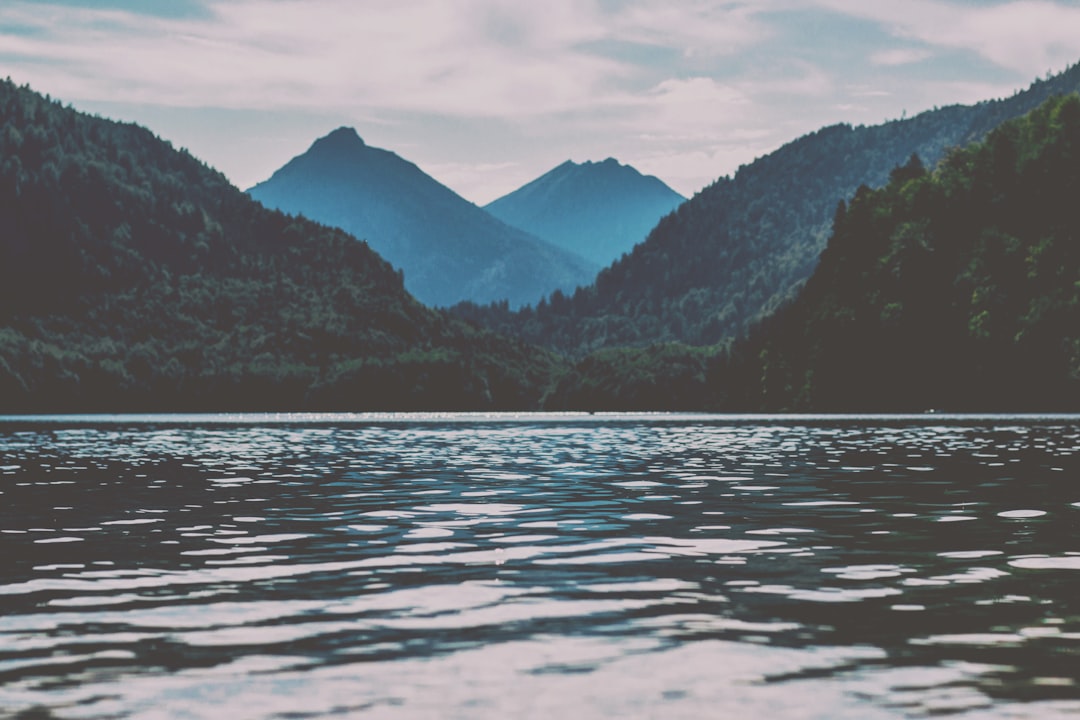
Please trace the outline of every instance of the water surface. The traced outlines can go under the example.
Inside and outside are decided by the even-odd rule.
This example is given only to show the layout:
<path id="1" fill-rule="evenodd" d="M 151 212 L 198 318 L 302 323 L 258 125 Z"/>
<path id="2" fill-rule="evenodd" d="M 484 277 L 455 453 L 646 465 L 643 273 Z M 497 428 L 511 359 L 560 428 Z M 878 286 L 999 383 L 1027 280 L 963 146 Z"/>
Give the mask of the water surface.
<path id="1" fill-rule="evenodd" d="M 462 416 L 145 416 L 0 419 L 0 704 L 8 714 L 64 718 L 573 717 L 921 717 L 1052 717 L 1080 713 L 1080 417 L 787 417 L 466 415 Z"/>

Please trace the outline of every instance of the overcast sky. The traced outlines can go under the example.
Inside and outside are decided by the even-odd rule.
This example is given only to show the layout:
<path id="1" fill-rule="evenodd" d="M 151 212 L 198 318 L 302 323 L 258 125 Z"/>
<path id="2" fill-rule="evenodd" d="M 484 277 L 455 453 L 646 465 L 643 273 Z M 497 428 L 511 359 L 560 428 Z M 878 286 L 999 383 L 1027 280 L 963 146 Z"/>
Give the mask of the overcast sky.
<path id="1" fill-rule="evenodd" d="M 1070 1 L 868 0 L 1 0 L 0 5 L 0 73 L 84 110 L 146 126 L 225 173 L 241 189 L 255 184 L 337 126 L 352 125 L 369 144 L 396 151 L 475 203 L 484 204 L 563 162 L 615 158 L 663 179 L 686 196 L 804 133 L 835 122 L 874 124 L 942 105 L 1006 96 L 1044 75 L 1080 62 L 1080 3 Z"/>

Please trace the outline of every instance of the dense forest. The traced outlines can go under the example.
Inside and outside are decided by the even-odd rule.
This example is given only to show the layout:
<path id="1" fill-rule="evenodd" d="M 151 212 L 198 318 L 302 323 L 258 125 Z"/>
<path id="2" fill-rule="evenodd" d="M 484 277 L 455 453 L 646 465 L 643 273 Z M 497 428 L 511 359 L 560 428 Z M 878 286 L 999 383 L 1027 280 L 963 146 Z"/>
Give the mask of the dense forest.
<path id="1" fill-rule="evenodd" d="M 931 167 L 953 147 L 979 140 L 1002 122 L 1030 111 L 1048 98 L 1080 90 L 1080 65 L 1041 81 L 1010 98 L 967 106 L 949 106 L 873 127 L 836 125 L 802 137 L 715 182 L 663 219 L 644 242 L 599 274 L 594 283 L 573 293 L 556 292 L 535 306 L 512 312 L 504 305 L 482 306 L 463 304 L 454 311 L 481 324 L 578 358 L 601 347 L 638 346 L 671 341 L 706 346 L 745 335 L 757 323 L 795 295 L 814 270 L 828 238 L 837 201 L 849 198 L 861 184 L 876 188 L 888 181 L 890 171 L 915 153 Z"/>
<path id="2" fill-rule="evenodd" d="M 850 202 L 835 207 L 833 231 L 816 272 L 796 298 L 738 343 L 710 351 L 682 346 L 599 352 L 582 360 L 563 378 L 548 403 L 557 408 L 626 408 L 628 398 L 643 398 L 640 407 L 778 411 L 1075 410 L 1080 404 L 1080 157 L 1080 95 L 1051 99 L 1027 116 L 1005 123 L 980 143 L 950 151 L 931 173 L 916 155 L 893 171 L 885 188 L 859 188 Z"/>
<path id="3" fill-rule="evenodd" d="M 458 319 L 422 306 L 403 289 L 401 275 L 364 244 L 340 231 L 264 208 L 228 183 L 223 176 L 141 128 L 84 115 L 9 81 L 0 83 L 0 411 L 287 409 L 465 409 L 534 407 L 561 360 L 540 350 L 481 331 Z"/>

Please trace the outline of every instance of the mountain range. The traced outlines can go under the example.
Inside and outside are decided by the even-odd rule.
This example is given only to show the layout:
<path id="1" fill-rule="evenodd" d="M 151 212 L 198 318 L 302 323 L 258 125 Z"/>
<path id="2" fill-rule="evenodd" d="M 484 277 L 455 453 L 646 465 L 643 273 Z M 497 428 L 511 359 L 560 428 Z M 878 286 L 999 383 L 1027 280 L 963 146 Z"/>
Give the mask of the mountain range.
<path id="1" fill-rule="evenodd" d="M 400 274 L 367 245 L 339 230 L 264 208 L 212 169 L 140 127 L 81 114 L 10 81 L 0 81 L 0 412 L 336 409 L 519 409 L 537 406 L 550 377 L 563 363 L 552 354 L 480 330 L 444 312 L 423 306 L 404 290 Z M 340 139 L 353 148 L 357 141 L 344 136 L 318 148 L 329 152 Z"/>
<path id="2" fill-rule="evenodd" d="M 600 266 L 499 220 L 460 196 L 396 154 L 366 145 L 353 128 L 342 127 L 315 141 L 308 151 L 294 158 L 267 179 L 248 190 L 249 195 L 266 206 L 340 228 L 368 242 L 372 248 L 404 274 L 405 287 L 421 301 L 432 306 L 447 306 L 466 300 L 480 303 L 508 301 L 510 308 L 534 302 L 555 289 L 569 291 L 593 279 Z"/>
<path id="3" fill-rule="evenodd" d="M 643 240 L 660 219 L 686 200 L 656 177 L 643 175 L 632 167 L 609 158 L 601 162 L 576 163 L 567 161 L 533 181 L 485 206 L 485 210 L 506 223 L 522 229 L 569 251 L 577 253 L 600 266 L 607 266 Z"/>
<path id="4" fill-rule="evenodd" d="M 1075 211 L 1080 182 L 1080 70 L 1080 65 L 1005 100 L 945 108 L 873 128 L 834 126 L 801 138 L 712 185 L 663 218 L 644 241 L 571 295 L 557 290 L 534 306 L 460 304 L 454 313 L 425 307 L 406 291 L 401 274 L 364 242 L 334 227 L 266 208 L 228 183 L 221 174 L 137 126 L 85 115 L 9 81 L 0 82 L 0 411 L 13 412 L 154 410 L 665 409 L 763 410 L 1074 409 L 1080 400 L 1080 215 Z M 367 148 L 346 129 L 315 155 Z M 518 334 L 517 340 L 476 326 L 462 314 Z M 536 338 L 556 354 L 520 338 Z"/>

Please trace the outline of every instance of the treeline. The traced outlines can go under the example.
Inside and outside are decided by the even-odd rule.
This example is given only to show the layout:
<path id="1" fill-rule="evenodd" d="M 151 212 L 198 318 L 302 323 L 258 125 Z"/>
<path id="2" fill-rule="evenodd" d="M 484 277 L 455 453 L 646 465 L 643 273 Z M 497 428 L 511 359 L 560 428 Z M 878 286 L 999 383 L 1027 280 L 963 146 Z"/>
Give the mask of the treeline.
<path id="1" fill-rule="evenodd" d="M 423 307 L 402 289 L 402 276 L 362 243 L 342 232 L 266 209 L 229 184 L 223 176 L 141 128 L 82 114 L 9 81 L 0 83 L 0 411 L 288 409 L 462 409 L 534 407 L 560 362 L 555 356 L 475 328 L 457 318 Z"/>
<path id="2" fill-rule="evenodd" d="M 562 406 L 623 407 L 627 396 L 654 394 L 650 404 L 663 402 L 663 389 L 653 390 L 653 377 L 669 376 L 680 409 L 857 411 L 986 410 L 1075 410 L 1080 404 L 1080 204 L 1080 95 L 1052 99 L 1029 115 L 1001 126 L 980 143 L 952 151 L 929 173 L 916 155 L 892 172 L 887 186 L 875 191 L 864 186 L 835 210 L 833 230 L 816 272 L 795 299 L 737 343 L 705 353 L 692 347 L 598 353 L 578 363 L 548 402 Z"/>

